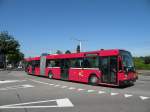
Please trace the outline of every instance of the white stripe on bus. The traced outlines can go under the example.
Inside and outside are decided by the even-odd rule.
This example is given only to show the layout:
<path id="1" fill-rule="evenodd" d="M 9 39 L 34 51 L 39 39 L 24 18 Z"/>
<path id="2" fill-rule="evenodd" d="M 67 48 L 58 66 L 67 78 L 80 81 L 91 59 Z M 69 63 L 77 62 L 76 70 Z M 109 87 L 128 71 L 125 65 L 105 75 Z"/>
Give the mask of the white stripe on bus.
<path id="1" fill-rule="evenodd" d="M 100 69 L 98 68 L 72 68 L 72 67 L 69 69 L 80 69 L 84 70 L 88 69 L 91 70 L 89 69 L 93 70 L 91 69 L 98 70 Z"/>

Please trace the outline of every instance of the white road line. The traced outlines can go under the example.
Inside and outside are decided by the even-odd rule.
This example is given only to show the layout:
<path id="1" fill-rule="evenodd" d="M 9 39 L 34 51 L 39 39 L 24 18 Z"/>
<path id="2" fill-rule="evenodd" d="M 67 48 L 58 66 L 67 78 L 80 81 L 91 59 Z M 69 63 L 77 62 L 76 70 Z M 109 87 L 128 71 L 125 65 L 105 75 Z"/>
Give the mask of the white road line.
<path id="1" fill-rule="evenodd" d="M 49 85 L 49 83 L 47 83 L 35 80 L 31 79 L 28 79 L 34 82 L 44 84 Z"/>
<path id="2" fill-rule="evenodd" d="M 65 98 L 63 99 L 50 100 L 40 101 L 32 102 L 22 103 L 16 104 L 6 105 L 0 106 L 0 109 L 5 109 L 20 108 L 43 108 L 58 107 L 74 107 L 74 106 L 71 101 L 67 98 Z M 56 105 L 52 105 L 46 106 L 40 105 L 42 106 L 27 106 L 25 105 L 33 104 L 44 103 L 49 102 L 53 102 L 54 101 L 58 104 Z"/>
<path id="3" fill-rule="evenodd" d="M 143 83 L 150 83 L 149 81 L 138 81 L 136 82 Z"/>
<path id="4" fill-rule="evenodd" d="M 63 86 L 60 88 L 67 88 L 69 86 Z"/>
<path id="5" fill-rule="evenodd" d="M 97 93 L 102 94 L 107 93 L 104 91 L 100 91 Z"/>
<path id="6" fill-rule="evenodd" d="M 0 81 L 0 84 L 10 83 L 17 82 L 22 82 L 27 80 L 3 80 L 5 81 Z"/>
<path id="7" fill-rule="evenodd" d="M 54 86 L 52 85 L 56 85 L 51 83 L 48 85 Z"/>
<path id="8" fill-rule="evenodd" d="M 37 83 L 49 85 L 53 86 L 54 84 L 55 86 L 53 87 L 57 87 L 61 85 L 56 85 L 55 84 L 51 83 L 48 83 L 35 80 L 31 79 L 28 80 L 30 80 Z"/>
<path id="9" fill-rule="evenodd" d="M 54 85 L 54 87 L 67 88 L 68 87 L 69 90 L 77 89 L 75 87 L 62 86 L 57 84 L 57 85 L 51 83 L 47 83 L 35 80 L 31 79 L 28 79 L 34 82 L 48 85 Z M 112 96 L 114 96 L 119 94 L 120 93 L 111 92 L 107 92 Z M 129 98 L 133 96 L 132 94 L 124 94 L 125 99 L 126 98 Z M 139 99 L 145 100 L 150 98 L 150 97 L 142 96 L 138 96 L 141 98 Z M 99 91 L 98 94 L 102 94 L 107 93 L 106 91 Z M 97 91 L 95 90 L 87 90 L 88 93 Z M 79 88 L 76 90 L 81 91 L 85 90 L 86 89 Z M 0 90 L 6 90 L 6 88 L 1 88 Z M 26 81 L 25 79 L 24 81 Z M 111 90 L 110 89 L 110 91 L 111 91 Z"/>
<path id="10" fill-rule="evenodd" d="M 134 96 L 131 94 L 124 94 L 124 97 L 127 98 Z"/>
<path id="11" fill-rule="evenodd" d="M 56 85 L 53 87 L 59 87 L 61 85 Z"/>
<path id="12" fill-rule="evenodd" d="M 79 88 L 76 90 L 81 91 L 85 90 L 86 89 Z"/>
<path id="13" fill-rule="evenodd" d="M 77 88 L 73 87 L 69 87 L 68 89 L 72 90 Z"/>
<path id="14" fill-rule="evenodd" d="M 0 88 L 0 90 L 10 90 L 15 89 L 26 88 L 35 87 L 33 85 L 25 84 L 23 85 L 11 86 L 4 88 Z"/>
<path id="15" fill-rule="evenodd" d="M 141 98 L 139 99 L 145 100 L 150 98 L 150 97 L 142 96 L 138 96 Z"/>
<path id="16" fill-rule="evenodd" d="M 56 100 L 58 107 L 74 107 L 74 106 L 68 98 L 64 98 L 66 99 L 58 99 Z"/>
<path id="17" fill-rule="evenodd" d="M 118 93 L 110 93 L 111 96 L 114 96 L 120 94 Z"/>
<path id="18" fill-rule="evenodd" d="M 87 92 L 94 92 L 96 90 L 87 90 Z"/>

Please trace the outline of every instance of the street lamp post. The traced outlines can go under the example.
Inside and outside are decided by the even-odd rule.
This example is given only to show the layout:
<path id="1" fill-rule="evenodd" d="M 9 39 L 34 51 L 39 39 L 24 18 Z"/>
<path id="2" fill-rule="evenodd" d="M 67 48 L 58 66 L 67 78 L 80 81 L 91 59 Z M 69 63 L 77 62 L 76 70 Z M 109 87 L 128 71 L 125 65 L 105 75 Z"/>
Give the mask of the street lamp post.
<path id="1" fill-rule="evenodd" d="M 75 38 L 70 38 L 73 40 L 79 42 L 80 50 L 81 52 L 82 50 L 82 42 L 86 41 L 87 40 L 83 40 Z"/>

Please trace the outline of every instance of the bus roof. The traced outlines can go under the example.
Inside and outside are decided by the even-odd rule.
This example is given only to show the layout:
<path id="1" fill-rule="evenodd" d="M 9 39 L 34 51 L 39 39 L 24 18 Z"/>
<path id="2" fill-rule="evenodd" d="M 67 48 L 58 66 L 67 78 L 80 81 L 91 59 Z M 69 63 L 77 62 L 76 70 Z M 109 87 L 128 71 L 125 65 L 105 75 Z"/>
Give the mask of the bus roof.
<path id="1" fill-rule="evenodd" d="M 23 60 L 27 61 L 38 60 L 40 60 L 40 57 L 31 57 L 30 58 L 26 58 Z"/>
<path id="2" fill-rule="evenodd" d="M 87 55 L 87 56 L 91 54 L 94 54 L 100 56 L 114 56 L 118 55 L 120 50 L 118 49 L 113 49 L 105 50 L 101 49 L 103 50 L 92 51 L 86 52 L 77 53 L 65 54 L 51 54 L 46 56 L 47 59 L 62 59 L 77 58 L 81 58 Z M 25 61 L 38 60 L 40 60 L 40 56 L 38 57 L 26 58 Z"/>

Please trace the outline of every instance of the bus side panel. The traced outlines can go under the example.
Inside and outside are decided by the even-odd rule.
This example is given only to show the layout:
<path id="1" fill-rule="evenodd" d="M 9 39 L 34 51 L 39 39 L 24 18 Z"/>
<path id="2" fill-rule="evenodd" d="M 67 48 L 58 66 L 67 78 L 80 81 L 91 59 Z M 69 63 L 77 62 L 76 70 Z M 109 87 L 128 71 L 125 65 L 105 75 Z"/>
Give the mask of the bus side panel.
<path id="1" fill-rule="evenodd" d="M 126 75 L 122 72 L 123 73 L 118 73 L 118 81 L 123 81 L 127 79 L 125 76 Z"/>
<path id="2" fill-rule="evenodd" d="M 101 74 L 99 70 L 87 70 L 85 69 L 81 71 L 79 77 L 80 82 L 83 82 L 88 83 L 90 75 L 95 74 L 99 79 L 101 76 Z"/>
<path id="3" fill-rule="evenodd" d="M 55 68 L 55 67 L 51 69 L 53 76 L 53 78 L 58 79 L 60 79 L 61 78 L 60 74 L 61 72 L 60 67 Z"/>
<path id="4" fill-rule="evenodd" d="M 28 74 L 32 74 L 32 67 L 30 65 L 28 68 Z"/>
<path id="5" fill-rule="evenodd" d="M 58 79 L 62 78 L 60 76 L 60 67 L 53 67 L 51 68 L 46 68 L 46 72 L 45 76 L 49 77 L 48 76 L 50 72 L 51 73 L 53 74 L 53 78 Z"/>
<path id="6" fill-rule="evenodd" d="M 39 67 L 35 67 L 35 74 L 33 75 L 40 75 L 40 68 Z"/>
<path id="7" fill-rule="evenodd" d="M 45 75 L 47 78 L 51 69 L 47 67 L 46 69 L 45 67 Z"/>
<path id="8" fill-rule="evenodd" d="M 70 68 L 69 71 L 69 80 L 75 81 L 79 81 L 79 73 L 81 70 L 82 69 Z"/>

